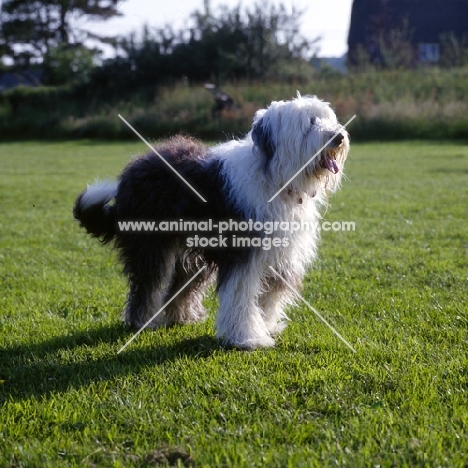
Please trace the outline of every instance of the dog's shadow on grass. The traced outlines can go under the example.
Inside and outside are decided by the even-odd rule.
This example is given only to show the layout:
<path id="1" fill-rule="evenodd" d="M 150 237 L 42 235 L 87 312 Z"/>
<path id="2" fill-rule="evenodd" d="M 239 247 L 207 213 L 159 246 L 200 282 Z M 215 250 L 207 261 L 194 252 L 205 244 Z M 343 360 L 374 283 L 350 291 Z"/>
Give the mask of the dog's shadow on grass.
<path id="1" fill-rule="evenodd" d="M 205 359 L 221 348 L 219 342 L 212 336 L 206 334 L 196 338 L 183 339 L 173 344 L 141 349 L 130 346 L 118 355 L 116 350 L 111 353 L 97 353 L 93 349 L 104 343 L 112 344 L 129 338 L 129 330 L 120 324 L 116 324 L 88 330 L 55 338 L 31 345 L 27 344 L 3 348 L 0 352 L 0 403 L 9 398 L 20 399 L 64 392 L 72 388 L 80 388 L 96 381 L 111 380 L 117 377 L 138 373 L 140 369 L 146 368 L 151 365 L 156 366 L 185 357 L 192 359 Z M 89 353 L 85 350 L 89 346 Z"/>
<path id="2" fill-rule="evenodd" d="M 440 167 L 442 168 L 432 169 L 430 172 L 437 174 L 443 173 L 446 174 L 468 174 L 468 168 L 465 168 L 461 169 L 456 167 L 450 168 L 452 167 Z"/>

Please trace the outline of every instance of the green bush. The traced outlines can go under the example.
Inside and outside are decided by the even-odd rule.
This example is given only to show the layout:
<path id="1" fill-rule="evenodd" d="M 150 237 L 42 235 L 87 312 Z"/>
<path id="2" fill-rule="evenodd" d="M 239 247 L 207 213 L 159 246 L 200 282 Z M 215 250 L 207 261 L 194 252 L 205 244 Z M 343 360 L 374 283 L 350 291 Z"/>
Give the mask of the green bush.
<path id="1" fill-rule="evenodd" d="M 254 112 L 274 100 L 291 99 L 298 89 L 302 94 L 315 94 L 331 103 L 341 120 L 345 121 L 354 115 L 358 116 L 350 129 L 353 139 L 370 139 L 428 138 L 437 139 L 467 138 L 468 102 L 468 67 L 449 70 L 435 69 L 423 69 L 411 71 L 370 71 L 345 74 L 312 72 L 309 77 L 302 72 L 294 80 L 292 70 L 287 79 L 261 82 L 249 81 L 227 83 L 221 87 L 231 95 L 240 109 L 236 112 L 226 113 L 219 116 L 213 114 L 214 100 L 203 88 L 202 83 L 190 85 L 184 81 L 171 86 L 133 91 L 131 95 L 124 97 L 110 97 L 82 86 L 62 87 L 17 88 L 0 94 L 0 139 L 48 138 L 95 138 L 128 139 L 136 137 L 117 117 L 122 114 L 145 138 L 155 139 L 181 132 L 189 133 L 204 138 L 223 139 L 231 135 L 238 136 L 248 131 Z"/>

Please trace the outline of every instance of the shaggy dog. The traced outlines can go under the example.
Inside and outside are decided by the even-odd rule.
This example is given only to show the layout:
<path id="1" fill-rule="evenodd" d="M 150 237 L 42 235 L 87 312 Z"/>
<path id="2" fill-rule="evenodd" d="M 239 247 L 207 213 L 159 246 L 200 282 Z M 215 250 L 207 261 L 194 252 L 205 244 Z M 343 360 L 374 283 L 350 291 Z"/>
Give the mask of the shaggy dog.
<path id="1" fill-rule="evenodd" d="M 291 304 L 309 265 L 316 255 L 319 237 L 320 206 L 327 203 L 327 192 L 339 188 L 344 163 L 349 151 L 349 136 L 328 104 L 313 96 L 301 96 L 291 101 L 279 101 L 256 113 L 251 130 L 245 138 L 209 147 L 192 138 L 177 136 L 155 147 L 156 152 L 139 157 L 129 163 L 116 182 L 102 182 L 89 186 L 75 201 L 74 216 L 89 233 L 105 242 L 114 241 L 129 281 L 129 292 L 122 318 L 126 324 L 140 329 L 149 321 L 152 328 L 180 323 L 191 323 L 204 320 L 203 293 L 212 279 L 216 280 L 219 303 L 216 325 L 217 335 L 223 344 L 245 349 L 273 346 L 275 336 L 286 327 L 285 307 Z M 171 302 L 151 321 L 152 317 L 172 298 Z"/>

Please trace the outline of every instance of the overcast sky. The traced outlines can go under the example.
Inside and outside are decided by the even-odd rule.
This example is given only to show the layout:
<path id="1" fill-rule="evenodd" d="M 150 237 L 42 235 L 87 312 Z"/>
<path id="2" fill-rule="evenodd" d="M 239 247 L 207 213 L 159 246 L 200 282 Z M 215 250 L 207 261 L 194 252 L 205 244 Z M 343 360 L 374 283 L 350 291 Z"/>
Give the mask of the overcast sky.
<path id="1" fill-rule="evenodd" d="M 196 10 L 203 11 L 203 0 L 122 0 L 118 10 L 125 16 L 102 23 L 87 26 L 100 33 L 119 34 L 124 34 L 131 31 L 141 31 L 143 23 L 155 28 L 170 24 L 177 29 L 189 26 L 189 16 Z M 320 56 L 342 56 L 347 50 L 347 37 L 348 33 L 352 0 L 283 0 L 283 4 L 290 9 L 293 5 L 300 10 L 305 10 L 301 24 L 301 30 L 303 35 L 309 38 L 323 37 L 320 43 Z M 245 8 L 258 2 L 258 0 L 210 0 L 210 5 L 212 12 L 216 12 L 218 5 L 226 5 L 231 8 L 240 5 Z M 276 4 L 281 2 L 275 0 Z"/>
<path id="2" fill-rule="evenodd" d="M 106 22 L 92 23 L 86 23 L 86 28 L 101 34 L 114 35 L 120 34 L 124 35 L 132 31 L 140 32 L 145 22 L 149 27 L 160 28 L 167 24 L 171 24 L 176 29 L 190 26 L 188 17 L 196 10 L 203 11 L 204 5 L 203 0 L 121 0 L 119 9 L 124 15 Z M 321 35 L 320 50 L 320 56 L 342 56 L 347 50 L 347 37 L 348 33 L 352 0 L 270 0 L 270 3 L 281 3 L 290 8 L 294 5 L 295 9 L 305 10 L 301 24 L 301 33 L 311 40 Z M 210 0 L 211 11 L 215 13 L 220 5 L 226 5 L 231 8 L 240 4 L 243 9 L 263 0 Z"/>

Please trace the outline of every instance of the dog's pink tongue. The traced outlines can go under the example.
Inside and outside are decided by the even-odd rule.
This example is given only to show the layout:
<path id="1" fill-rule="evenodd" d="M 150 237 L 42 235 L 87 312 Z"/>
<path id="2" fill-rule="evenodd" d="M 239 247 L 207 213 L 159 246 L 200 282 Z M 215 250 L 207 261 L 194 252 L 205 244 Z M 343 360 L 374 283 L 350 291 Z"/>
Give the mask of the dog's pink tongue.
<path id="1" fill-rule="evenodd" d="M 328 170 L 333 173 L 336 174 L 339 172 L 339 169 L 334 159 L 330 157 L 326 157 L 326 165 Z"/>

